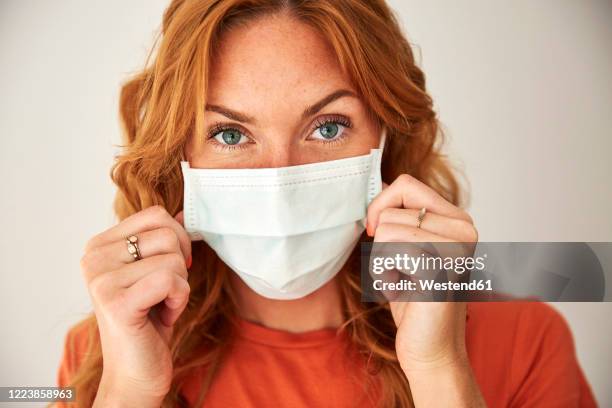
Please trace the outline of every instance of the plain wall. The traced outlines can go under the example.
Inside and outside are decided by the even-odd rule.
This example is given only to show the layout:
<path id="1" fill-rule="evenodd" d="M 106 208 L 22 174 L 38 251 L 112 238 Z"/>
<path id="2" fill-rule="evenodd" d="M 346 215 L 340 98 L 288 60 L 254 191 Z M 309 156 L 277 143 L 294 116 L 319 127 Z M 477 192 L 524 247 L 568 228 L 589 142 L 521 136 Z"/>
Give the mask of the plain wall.
<path id="1" fill-rule="evenodd" d="M 538 1 L 419 1 L 397 0 L 392 1 L 427 76 L 428 86 L 447 136 L 447 149 L 455 164 L 464 171 L 471 191 L 470 209 L 483 241 L 612 241 L 611 131 L 612 73 L 612 5 L 605 1 L 548 0 Z M 90 310 L 89 298 L 79 271 L 79 261 L 86 239 L 113 224 L 112 202 L 114 190 L 108 175 L 120 136 L 117 112 L 119 83 L 141 66 L 161 20 L 166 1 L 1 0 L 0 5 L 0 171 L 3 180 L 0 195 L 0 304 L 1 315 L 0 386 L 54 386 L 66 330 Z M 580 360 L 601 405 L 612 406 L 610 344 L 612 344 L 611 304 L 556 304 L 572 326 Z"/>

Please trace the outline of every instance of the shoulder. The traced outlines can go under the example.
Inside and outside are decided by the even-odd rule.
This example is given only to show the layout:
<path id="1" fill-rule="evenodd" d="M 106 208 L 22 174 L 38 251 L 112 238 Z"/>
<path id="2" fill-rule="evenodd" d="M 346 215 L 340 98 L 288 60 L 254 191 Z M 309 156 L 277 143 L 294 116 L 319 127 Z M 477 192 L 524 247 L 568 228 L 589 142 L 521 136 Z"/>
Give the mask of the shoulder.
<path id="1" fill-rule="evenodd" d="M 546 405 L 561 402 L 570 404 L 566 406 L 592 406 L 592 394 L 577 360 L 572 333 L 566 321 L 560 313 L 551 306 L 540 302 L 513 301 L 509 302 L 485 302 L 469 304 L 466 337 L 468 352 L 476 375 L 485 386 L 489 388 L 490 395 L 502 393 L 506 396 L 507 402 L 520 405 L 539 403 Z"/>
<path id="2" fill-rule="evenodd" d="M 574 346 L 572 334 L 567 323 L 560 313 L 547 303 L 535 302 L 511 301 L 513 302 L 491 302 L 469 303 L 468 308 L 467 333 L 468 342 L 475 343 L 480 343 L 484 342 L 500 346 L 507 352 L 520 352 L 521 359 L 536 358 L 537 354 L 562 351 L 574 355 Z M 544 343 L 546 348 L 541 348 Z"/>
<path id="3" fill-rule="evenodd" d="M 499 328 L 508 335 L 509 331 L 522 330 L 530 331 L 537 330 L 555 330 L 566 331 L 569 335 L 569 329 L 565 320 L 559 312 L 551 306 L 545 303 L 532 301 L 510 301 L 506 302 L 476 302 L 468 304 L 468 324 L 476 329 L 494 326 Z"/>

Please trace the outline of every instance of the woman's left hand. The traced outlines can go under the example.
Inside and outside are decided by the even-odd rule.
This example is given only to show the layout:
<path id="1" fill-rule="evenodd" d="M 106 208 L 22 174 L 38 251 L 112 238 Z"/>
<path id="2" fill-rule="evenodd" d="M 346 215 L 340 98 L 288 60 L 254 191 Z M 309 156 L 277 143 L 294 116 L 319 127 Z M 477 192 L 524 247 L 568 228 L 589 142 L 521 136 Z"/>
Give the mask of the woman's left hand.
<path id="1" fill-rule="evenodd" d="M 477 406 L 484 403 L 474 379 L 468 359 L 465 343 L 466 303 L 446 302 L 390 302 L 391 313 L 397 326 L 396 341 L 396 351 L 399 362 L 410 383 L 415 404 L 427 406 L 456 406 L 458 401 L 464 401 L 467 406 Z M 389 186 L 384 186 L 383 190 L 370 204 L 367 215 L 367 232 L 377 242 L 444 242 L 477 243 L 478 235 L 471 218 L 465 211 L 448 202 L 431 188 L 413 177 L 404 174 L 400 176 Z M 417 228 L 419 211 L 424 207 L 428 211 Z M 456 388 L 456 393 L 448 391 Z"/>

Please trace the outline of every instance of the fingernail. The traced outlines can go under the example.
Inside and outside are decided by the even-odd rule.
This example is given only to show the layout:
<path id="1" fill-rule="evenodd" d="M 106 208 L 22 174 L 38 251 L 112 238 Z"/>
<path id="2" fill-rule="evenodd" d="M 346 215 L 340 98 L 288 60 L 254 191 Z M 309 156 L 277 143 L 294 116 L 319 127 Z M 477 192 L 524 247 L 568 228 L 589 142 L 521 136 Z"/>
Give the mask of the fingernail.
<path id="1" fill-rule="evenodd" d="M 191 254 L 187 259 L 186 263 L 186 267 L 189 268 L 190 268 L 192 264 L 192 259 L 193 261 Z"/>
<path id="2" fill-rule="evenodd" d="M 366 230 L 367 234 L 367 235 L 371 237 L 373 236 L 372 229 L 368 223 Z"/>

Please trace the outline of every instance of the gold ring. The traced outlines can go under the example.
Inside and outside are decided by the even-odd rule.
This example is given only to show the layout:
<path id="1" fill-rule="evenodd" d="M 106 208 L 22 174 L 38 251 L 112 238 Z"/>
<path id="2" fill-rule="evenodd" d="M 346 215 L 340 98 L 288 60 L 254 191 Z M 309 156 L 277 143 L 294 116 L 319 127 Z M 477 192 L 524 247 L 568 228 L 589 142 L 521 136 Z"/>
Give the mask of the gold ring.
<path id="1" fill-rule="evenodd" d="M 135 259 L 133 260 L 140 260 L 142 259 L 138 244 L 138 238 L 136 235 L 132 235 L 126 238 L 126 240 L 128 253 Z"/>
<path id="2" fill-rule="evenodd" d="M 425 207 L 423 207 L 419 212 L 417 217 L 417 221 L 416 228 L 421 228 L 421 225 L 425 217 L 427 211 Z"/>

